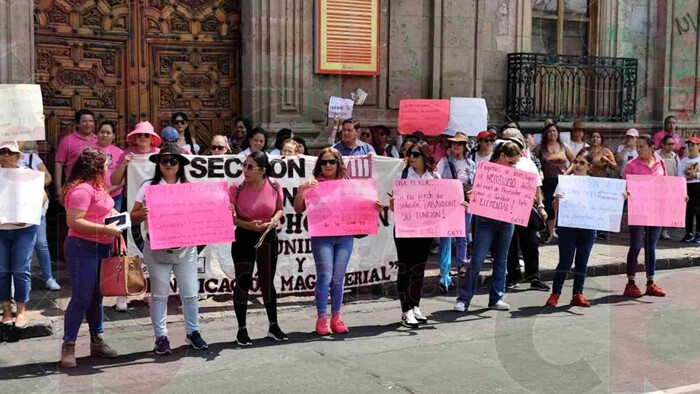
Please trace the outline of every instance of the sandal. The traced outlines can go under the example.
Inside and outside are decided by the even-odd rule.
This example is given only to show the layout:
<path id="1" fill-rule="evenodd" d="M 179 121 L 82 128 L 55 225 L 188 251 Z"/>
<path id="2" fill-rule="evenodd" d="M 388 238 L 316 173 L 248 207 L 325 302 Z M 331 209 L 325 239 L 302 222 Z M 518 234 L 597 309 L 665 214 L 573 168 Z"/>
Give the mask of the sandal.
<path id="1" fill-rule="evenodd" d="M 15 328 L 20 329 L 25 329 L 28 325 L 28 321 L 26 317 L 22 314 L 18 314 L 15 319 Z"/>

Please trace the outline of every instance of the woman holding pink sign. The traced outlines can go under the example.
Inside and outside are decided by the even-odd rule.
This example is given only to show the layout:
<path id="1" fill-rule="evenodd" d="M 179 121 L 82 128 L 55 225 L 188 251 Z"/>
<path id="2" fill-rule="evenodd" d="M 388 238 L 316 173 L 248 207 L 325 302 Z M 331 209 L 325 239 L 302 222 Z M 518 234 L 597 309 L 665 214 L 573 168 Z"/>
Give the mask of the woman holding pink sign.
<path id="1" fill-rule="evenodd" d="M 342 305 L 345 275 L 353 248 L 354 238 L 351 234 L 344 236 L 316 236 L 310 238 L 316 271 L 315 299 L 317 310 L 316 333 L 322 336 L 329 335 L 333 332 L 339 334 L 347 333 L 349 330 L 343 321 L 340 313 Z M 314 178 L 308 179 L 300 185 L 294 200 L 294 206 L 296 213 L 303 213 L 306 209 L 306 203 L 304 197 L 307 190 L 317 188 L 319 182 L 343 179 L 347 179 L 345 166 L 339 151 L 329 147 L 322 150 L 318 156 L 313 171 Z M 330 328 L 327 316 L 327 303 L 329 292 L 331 296 L 331 313 Z M 381 202 L 376 201 L 377 210 L 382 210 Z"/>
<path id="2" fill-rule="evenodd" d="M 645 264 L 647 276 L 646 291 L 644 295 L 663 297 L 665 293 L 654 281 L 654 277 L 656 262 L 656 246 L 661 234 L 662 228 L 658 226 L 638 226 L 630 225 L 630 248 L 627 255 L 627 270 L 628 282 L 623 293 L 624 296 L 636 298 L 644 296 L 635 283 L 635 277 L 638 257 L 643 245 L 645 250 Z M 636 148 L 638 156 L 627 163 L 622 173 L 622 178 L 626 180 L 628 175 L 646 175 L 667 176 L 667 171 L 663 160 L 654 154 L 654 141 L 650 135 L 641 135 L 636 142 Z"/>
<path id="3" fill-rule="evenodd" d="M 509 248 L 515 228 L 514 224 L 477 216 L 475 218 L 476 223 L 474 239 L 475 243 L 471 264 L 462 264 L 458 268 L 460 292 L 453 310 L 460 312 L 466 311 L 476 291 L 481 269 L 489 249 L 493 258 L 493 272 L 488 307 L 495 310 L 504 311 L 509 310 L 509 305 L 502 300 L 505 293 L 506 271 L 506 262 Z M 498 141 L 491 158 L 490 162 L 509 167 L 514 167 L 521 158 L 521 148 L 513 141 Z"/>
<path id="4" fill-rule="evenodd" d="M 160 250 L 152 250 L 146 229 L 142 227 L 142 234 L 145 234 L 143 256 L 148 269 L 151 284 L 150 311 L 152 325 L 156 339 L 154 349 L 155 354 L 168 355 L 172 353 L 166 324 L 168 298 L 171 291 L 170 287 L 171 275 L 175 276 L 182 305 L 185 322 L 186 342 L 193 348 L 199 350 L 209 347 L 199 334 L 199 285 L 197 267 L 197 248 L 193 246 Z M 167 143 L 159 153 L 149 157 L 150 162 L 156 163 L 154 178 L 143 183 L 136 195 L 134 204 L 130 216 L 133 224 L 141 224 L 147 220 L 149 211 L 145 197 L 147 188 L 154 185 L 170 185 L 188 182 L 184 167 L 189 164 L 189 160 L 180 154 L 180 149 L 175 143 Z"/>

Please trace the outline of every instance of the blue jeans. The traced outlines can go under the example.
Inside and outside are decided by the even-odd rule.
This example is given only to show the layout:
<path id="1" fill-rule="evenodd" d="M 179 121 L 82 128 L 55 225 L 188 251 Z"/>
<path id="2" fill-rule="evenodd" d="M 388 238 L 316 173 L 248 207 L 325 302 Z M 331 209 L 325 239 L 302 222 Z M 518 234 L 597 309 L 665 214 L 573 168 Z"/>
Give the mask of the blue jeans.
<path id="1" fill-rule="evenodd" d="M 440 275 L 439 282 L 447 287 L 452 286 L 452 281 L 450 275 L 449 276 L 452 261 L 451 256 L 451 244 L 453 240 L 456 242 L 456 250 L 458 265 L 466 264 L 467 260 L 467 255 L 468 235 L 471 223 L 471 214 L 465 212 L 465 237 L 444 238 L 440 238 L 440 251 L 439 255 L 440 267 Z"/>
<path id="2" fill-rule="evenodd" d="M 37 230 L 36 243 L 33 249 L 36 251 L 40 267 L 42 272 L 43 280 L 46 281 L 53 278 L 52 273 L 52 262 L 48 246 L 48 242 L 46 230 L 46 216 L 42 216 L 40 225 Z"/>
<path id="3" fill-rule="evenodd" d="M 114 207 L 118 212 L 122 212 L 122 206 L 123 198 L 123 194 L 120 194 L 117 196 L 112 197 L 114 201 Z"/>
<path id="4" fill-rule="evenodd" d="M 460 293 L 457 300 L 463 302 L 468 305 L 476 292 L 481 269 L 487 254 L 490 249 L 493 260 L 493 269 L 491 287 L 489 295 L 489 306 L 493 306 L 497 301 L 501 300 L 505 292 L 506 261 L 509 247 L 514 230 L 513 224 L 476 216 L 476 227 L 474 239 L 474 249 L 471 263 L 468 267 L 466 277 L 459 280 Z"/>
<path id="5" fill-rule="evenodd" d="M 99 289 L 99 271 L 102 258 L 110 256 L 112 244 L 102 244 L 89 241 L 77 237 L 67 236 L 64 242 L 64 252 L 69 271 L 72 288 L 71 299 L 65 312 L 63 341 L 76 341 L 79 329 L 84 318 L 88 321 L 90 334 L 94 336 L 103 333 L 103 298 Z"/>
<path id="6" fill-rule="evenodd" d="M 629 226 L 630 234 L 630 248 L 627 257 L 627 275 L 629 279 L 634 279 L 636 273 L 637 259 L 641 250 L 644 245 L 645 253 L 645 265 L 648 280 L 653 280 L 656 264 L 656 246 L 663 228 L 659 227 L 633 226 Z"/>
<path id="7" fill-rule="evenodd" d="M 586 275 L 586 271 L 589 258 L 592 248 L 596 238 L 596 230 L 559 227 L 558 233 L 559 237 L 559 262 L 555 272 L 552 293 L 557 294 L 561 294 L 563 284 L 570 269 L 573 263 L 575 267 L 574 278 L 573 294 L 582 294 Z"/>
<path id="8" fill-rule="evenodd" d="M 336 313 L 340 312 L 342 306 L 345 275 L 354 244 L 354 238 L 351 236 L 331 236 L 329 237 L 311 237 L 311 245 L 315 263 L 316 271 L 316 277 L 315 298 L 318 315 L 325 315 L 327 312 L 327 304 L 329 289 L 331 296 L 331 312 Z"/>
<path id="9" fill-rule="evenodd" d="M 32 254 L 36 238 L 37 226 L 33 225 L 25 228 L 9 230 L 0 230 L 0 301 L 3 302 L 9 301 L 13 298 L 11 292 L 11 284 L 14 282 L 15 289 L 14 298 L 17 303 L 26 303 L 29 299 L 29 295 L 31 288 L 31 278 L 30 271 Z"/>

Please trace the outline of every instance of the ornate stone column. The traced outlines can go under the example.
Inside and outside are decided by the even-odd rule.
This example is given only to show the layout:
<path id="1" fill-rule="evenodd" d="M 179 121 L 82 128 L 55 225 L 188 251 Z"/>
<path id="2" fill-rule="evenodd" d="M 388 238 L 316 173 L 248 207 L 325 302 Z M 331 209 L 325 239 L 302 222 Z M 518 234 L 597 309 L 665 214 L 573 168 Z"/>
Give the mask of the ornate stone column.
<path id="1" fill-rule="evenodd" d="M 0 83 L 34 83 L 34 31 L 33 14 L 34 0 L 0 0 Z"/>

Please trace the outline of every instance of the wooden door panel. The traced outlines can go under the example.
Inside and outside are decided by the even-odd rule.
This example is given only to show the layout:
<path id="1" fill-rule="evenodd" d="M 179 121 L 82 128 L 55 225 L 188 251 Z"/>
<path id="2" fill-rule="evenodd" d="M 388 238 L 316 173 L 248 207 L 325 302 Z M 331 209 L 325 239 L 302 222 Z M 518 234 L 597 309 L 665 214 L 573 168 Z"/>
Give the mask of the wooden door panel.
<path id="1" fill-rule="evenodd" d="M 238 109 L 238 99 L 239 51 L 229 47 L 200 45 L 196 47 L 189 45 L 175 45 L 151 44 L 151 56 L 153 75 L 150 91 L 152 96 L 151 105 L 151 112 L 155 118 L 159 129 L 169 124 L 170 116 L 174 113 L 180 111 L 187 113 L 191 124 L 190 129 L 202 146 L 208 146 L 212 136 L 216 134 L 225 134 L 235 113 L 231 109 Z"/>

